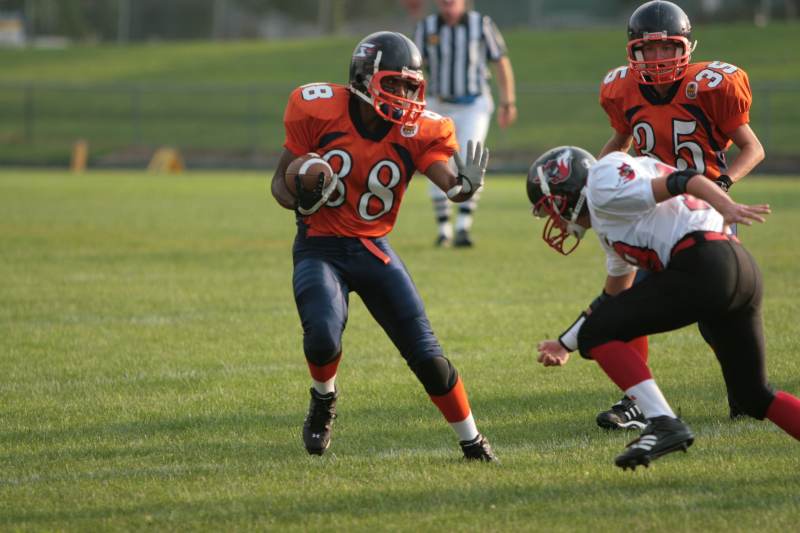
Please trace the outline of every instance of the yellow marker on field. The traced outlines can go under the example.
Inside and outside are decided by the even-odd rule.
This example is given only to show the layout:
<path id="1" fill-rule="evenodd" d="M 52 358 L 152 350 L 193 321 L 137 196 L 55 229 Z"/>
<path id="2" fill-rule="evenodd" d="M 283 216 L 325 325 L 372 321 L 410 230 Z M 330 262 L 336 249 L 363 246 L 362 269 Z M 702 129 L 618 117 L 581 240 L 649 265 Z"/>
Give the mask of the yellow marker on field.
<path id="1" fill-rule="evenodd" d="M 177 149 L 166 147 L 162 147 L 155 152 L 146 170 L 151 173 L 171 173 L 175 174 L 180 173 L 184 170 L 185 166 L 182 157 Z"/>
<path id="2" fill-rule="evenodd" d="M 70 168 L 72 172 L 78 174 L 82 173 L 86 170 L 88 157 L 88 142 L 84 139 L 78 139 L 73 145 Z"/>

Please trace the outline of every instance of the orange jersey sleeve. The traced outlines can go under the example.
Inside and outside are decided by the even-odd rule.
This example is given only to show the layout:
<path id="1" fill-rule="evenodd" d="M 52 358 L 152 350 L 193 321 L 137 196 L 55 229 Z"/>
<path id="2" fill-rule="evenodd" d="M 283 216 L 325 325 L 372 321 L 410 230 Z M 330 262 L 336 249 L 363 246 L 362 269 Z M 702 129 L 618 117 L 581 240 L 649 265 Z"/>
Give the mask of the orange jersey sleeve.
<path id="1" fill-rule="evenodd" d="M 741 125 L 749 123 L 749 113 L 752 102 L 752 94 L 748 77 L 745 71 L 733 65 L 717 61 L 704 64 L 704 68 L 698 72 L 695 78 L 699 84 L 699 99 L 703 108 L 707 110 L 710 118 L 720 131 L 727 135 L 731 133 Z"/>
<path id="2" fill-rule="evenodd" d="M 299 156 L 315 150 L 323 127 L 326 120 L 331 120 L 335 116 L 329 116 L 335 108 L 328 103 L 337 96 L 331 84 L 314 83 L 301 86 L 294 90 L 291 94 L 284 113 L 284 120 L 285 136 L 284 147 L 295 155 Z"/>
<path id="3" fill-rule="evenodd" d="M 601 83 L 600 88 L 599 102 L 607 115 L 611 126 L 614 130 L 623 135 L 630 135 L 631 131 L 630 126 L 625 117 L 624 108 L 624 96 L 626 89 L 628 74 L 628 67 L 619 67 L 609 71 Z"/>
<path id="4" fill-rule="evenodd" d="M 453 120 L 427 111 L 419 126 L 420 146 L 414 161 L 415 166 L 424 174 L 435 161 L 447 162 L 458 148 Z"/>

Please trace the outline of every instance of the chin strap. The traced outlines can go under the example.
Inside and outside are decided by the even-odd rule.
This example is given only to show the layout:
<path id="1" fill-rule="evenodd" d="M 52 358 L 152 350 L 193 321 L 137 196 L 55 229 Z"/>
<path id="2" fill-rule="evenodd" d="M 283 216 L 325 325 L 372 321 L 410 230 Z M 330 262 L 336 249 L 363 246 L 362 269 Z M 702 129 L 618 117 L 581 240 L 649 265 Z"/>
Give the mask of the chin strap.
<path id="1" fill-rule="evenodd" d="M 579 240 L 582 239 L 587 229 L 576 222 L 584 206 L 586 198 L 586 187 L 584 186 L 581 190 L 578 201 L 577 201 L 567 226 L 567 231 Z"/>

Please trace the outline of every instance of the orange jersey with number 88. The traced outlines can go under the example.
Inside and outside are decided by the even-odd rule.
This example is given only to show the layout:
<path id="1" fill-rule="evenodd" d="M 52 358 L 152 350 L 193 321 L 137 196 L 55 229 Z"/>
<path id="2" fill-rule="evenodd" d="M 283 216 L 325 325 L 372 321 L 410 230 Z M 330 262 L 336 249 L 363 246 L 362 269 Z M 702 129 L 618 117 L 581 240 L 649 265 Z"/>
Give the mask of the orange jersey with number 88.
<path id="1" fill-rule="evenodd" d="M 344 86 L 325 83 L 303 85 L 292 92 L 284 114 L 285 138 L 284 147 L 297 156 L 310 152 L 319 153 L 339 176 L 338 194 L 317 212 L 303 219 L 310 236 L 382 237 L 393 228 L 401 202 L 409 182 L 417 169 L 424 173 L 435 161 L 447 162 L 457 148 L 453 124 L 450 119 L 425 110 L 418 124 L 411 128 L 385 121 L 380 132 L 369 132 L 361 122 L 358 107 L 361 101 Z"/>

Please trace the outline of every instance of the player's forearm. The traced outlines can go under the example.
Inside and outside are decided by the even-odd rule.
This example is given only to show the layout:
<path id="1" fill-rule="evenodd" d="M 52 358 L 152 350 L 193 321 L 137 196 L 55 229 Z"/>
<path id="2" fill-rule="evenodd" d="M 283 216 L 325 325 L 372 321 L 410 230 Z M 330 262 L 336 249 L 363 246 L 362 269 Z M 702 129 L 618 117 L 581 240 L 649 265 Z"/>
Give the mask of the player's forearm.
<path id="1" fill-rule="evenodd" d="M 746 176 L 765 158 L 765 152 L 759 140 L 755 140 L 740 147 L 740 152 L 733 163 L 731 164 L 726 173 L 734 183 Z"/>
<path id="2" fill-rule="evenodd" d="M 286 186 L 283 176 L 283 173 L 279 176 L 277 172 L 273 177 L 271 185 L 271 192 L 277 203 L 286 209 L 293 210 L 295 205 L 295 200 Z"/>
<path id="3" fill-rule="evenodd" d="M 499 96 L 500 100 L 499 105 L 503 106 L 512 105 L 516 105 L 515 81 L 512 67 L 508 57 L 503 57 L 497 62 L 495 70 L 497 75 Z"/>

